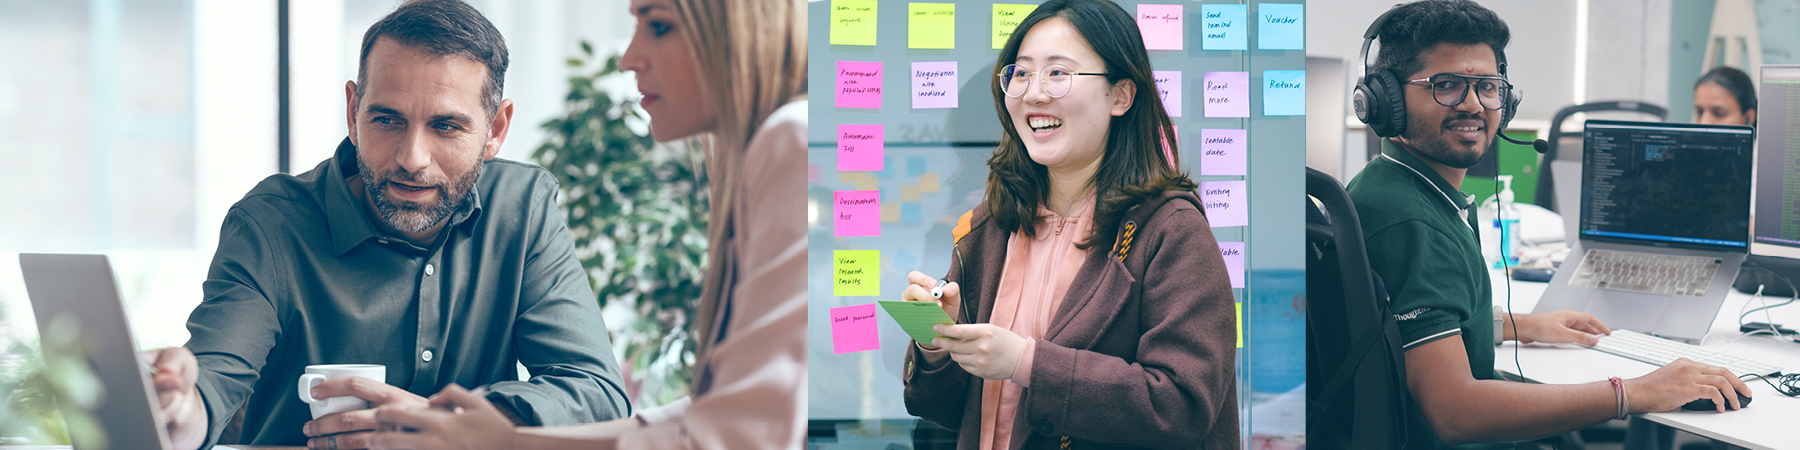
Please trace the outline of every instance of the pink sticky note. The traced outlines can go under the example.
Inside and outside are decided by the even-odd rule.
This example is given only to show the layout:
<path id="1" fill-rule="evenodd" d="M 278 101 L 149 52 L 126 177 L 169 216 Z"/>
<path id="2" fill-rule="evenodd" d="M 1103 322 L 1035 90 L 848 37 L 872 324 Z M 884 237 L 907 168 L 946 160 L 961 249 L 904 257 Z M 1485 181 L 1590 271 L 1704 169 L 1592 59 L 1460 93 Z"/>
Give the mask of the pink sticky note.
<path id="1" fill-rule="evenodd" d="M 881 108 L 882 98 L 882 63 L 877 62 L 838 61 L 837 78 L 836 107 L 849 108 Z"/>
<path id="2" fill-rule="evenodd" d="M 946 62 L 915 62 L 911 63 L 912 73 L 912 108 L 917 109 L 940 108 L 958 108 L 958 92 L 957 61 Z"/>
<path id="3" fill-rule="evenodd" d="M 861 190 L 859 191 L 836 191 L 834 205 L 835 236 L 842 237 L 865 236 L 879 236 L 881 215 L 878 190 Z"/>
<path id="4" fill-rule="evenodd" d="M 1200 175 L 1247 175 L 1247 131 L 1242 129 L 1203 129 L 1201 136 Z"/>
<path id="5" fill-rule="evenodd" d="M 1167 161 L 1172 167 L 1176 165 L 1176 162 L 1173 155 L 1171 141 L 1167 136 L 1163 136 L 1163 141 L 1162 150 Z M 1179 126 L 1172 126 L 1176 138 L 1172 142 L 1179 143 Z"/>
<path id="6" fill-rule="evenodd" d="M 1249 72 L 1206 72 L 1203 77 L 1205 117 L 1249 117 Z"/>
<path id="7" fill-rule="evenodd" d="M 1210 226 L 1216 228 L 1248 225 L 1246 181 L 1241 181 L 1201 182 L 1201 198 Z"/>
<path id="8" fill-rule="evenodd" d="M 1178 71 L 1153 71 L 1153 78 L 1157 87 L 1158 93 L 1170 117 L 1182 117 L 1182 73 Z"/>
<path id="9" fill-rule="evenodd" d="M 837 171 L 884 171 L 884 148 L 883 125 L 875 124 L 873 125 L 839 125 L 837 131 L 838 158 Z"/>
<path id="10" fill-rule="evenodd" d="M 839 354 L 880 349 L 880 344 L 876 316 L 876 303 L 835 308 L 830 309 L 834 353 Z"/>
<path id="11" fill-rule="evenodd" d="M 1245 288 L 1244 275 L 1245 253 L 1245 242 L 1218 242 L 1232 288 Z"/>
<path id="12" fill-rule="evenodd" d="M 1184 32 L 1182 24 L 1183 20 L 1183 5 L 1175 4 L 1139 4 L 1137 8 L 1137 22 L 1148 50 L 1183 50 Z"/>
<path id="13" fill-rule="evenodd" d="M 818 164 L 810 163 L 808 165 L 808 183 L 815 184 L 819 183 L 822 180 L 821 169 Z"/>

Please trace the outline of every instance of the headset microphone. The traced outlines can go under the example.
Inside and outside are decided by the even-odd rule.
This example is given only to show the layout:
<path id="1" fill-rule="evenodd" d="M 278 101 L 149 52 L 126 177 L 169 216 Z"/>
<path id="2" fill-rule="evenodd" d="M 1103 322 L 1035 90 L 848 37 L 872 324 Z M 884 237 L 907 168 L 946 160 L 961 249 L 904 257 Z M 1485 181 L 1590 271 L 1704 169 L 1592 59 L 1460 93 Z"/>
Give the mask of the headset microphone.
<path id="1" fill-rule="evenodd" d="M 1528 141 L 1518 140 L 1505 135 L 1502 133 L 1497 133 L 1498 137 L 1514 144 L 1521 145 L 1530 145 L 1540 154 L 1546 154 L 1548 150 L 1548 142 L 1542 139 L 1538 139 L 1533 141 Z"/>

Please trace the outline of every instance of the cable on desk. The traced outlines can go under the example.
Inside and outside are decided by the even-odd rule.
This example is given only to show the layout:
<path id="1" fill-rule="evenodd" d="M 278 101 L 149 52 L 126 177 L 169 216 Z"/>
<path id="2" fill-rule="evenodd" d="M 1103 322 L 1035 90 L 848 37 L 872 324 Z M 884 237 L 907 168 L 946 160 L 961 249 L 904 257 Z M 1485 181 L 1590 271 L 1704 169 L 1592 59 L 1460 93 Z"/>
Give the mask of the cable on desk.
<path id="1" fill-rule="evenodd" d="M 1784 395 L 1791 397 L 1800 396 L 1800 374 L 1789 374 L 1780 375 L 1778 379 L 1780 384 L 1778 385 L 1770 381 L 1769 378 L 1759 374 L 1750 374 L 1744 376 L 1753 376 L 1763 380 L 1778 392 Z M 1740 375 L 1740 379 L 1744 377 Z"/>
<path id="2" fill-rule="evenodd" d="M 1766 286 L 1759 285 L 1755 296 L 1762 306 L 1744 312 L 1744 307 L 1748 307 L 1748 302 L 1741 308 L 1738 322 L 1740 330 L 1744 325 L 1744 321 L 1747 316 L 1758 311 L 1764 312 L 1766 322 L 1769 326 L 1769 330 L 1757 330 L 1744 334 L 1744 336 L 1762 334 L 1766 331 L 1770 336 L 1783 337 L 1776 329 L 1772 317 L 1768 311 L 1772 308 L 1788 305 L 1800 299 L 1800 290 L 1795 289 L 1795 285 L 1786 277 L 1770 269 L 1751 263 L 1744 263 L 1743 270 L 1760 270 L 1766 272 L 1785 283 L 1793 294 L 1789 299 L 1778 304 L 1770 305 L 1762 294 Z"/>

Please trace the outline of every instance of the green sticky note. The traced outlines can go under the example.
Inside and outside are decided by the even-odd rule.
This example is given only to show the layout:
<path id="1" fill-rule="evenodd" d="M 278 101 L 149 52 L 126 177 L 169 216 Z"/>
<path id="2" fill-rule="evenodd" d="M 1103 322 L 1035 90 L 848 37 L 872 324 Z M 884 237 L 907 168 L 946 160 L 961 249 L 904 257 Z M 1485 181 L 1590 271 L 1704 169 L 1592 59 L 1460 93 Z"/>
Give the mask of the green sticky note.
<path id="1" fill-rule="evenodd" d="M 879 250 L 839 250 L 833 252 L 833 273 L 834 283 L 833 296 L 871 296 L 880 295 Z"/>
<path id="2" fill-rule="evenodd" d="M 908 48 L 925 49 L 953 49 L 955 40 L 955 4 L 947 3 L 910 3 L 908 15 Z"/>
<path id="3" fill-rule="evenodd" d="M 832 0 L 831 4 L 829 44 L 834 45 L 851 45 L 872 46 L 876 45 L 877 25 L 877 0 Z"/>
<path id="4" fill-rule="evenodd" d="M 1009 38 L 1025 17 L 1035 10 L 1036 5 L 1005 4 L 994 4 L 992 8 L 993 14 L 993 22 L 992 49 L 1002 49 Z"/>
<path id="5" fill-rule="evenodd" d="M 1234 303 L 1234 305 L 1236 312 L 1236 339 L 1236 348 L 1244 348 L 1243 328 L 1242 302 Z"/>
<path id="6" fill-rule="evenodd" d="M 933 330 L 933 326 L 937 324 L 952 324 L 956 323 L 943 310 L 937 302 L 887 301 L 878 301 L 880 305 L 901 327 L 904 331 L 916 341 L 923 343 L 930 343 L 935 337 L 944 337 Z"/>

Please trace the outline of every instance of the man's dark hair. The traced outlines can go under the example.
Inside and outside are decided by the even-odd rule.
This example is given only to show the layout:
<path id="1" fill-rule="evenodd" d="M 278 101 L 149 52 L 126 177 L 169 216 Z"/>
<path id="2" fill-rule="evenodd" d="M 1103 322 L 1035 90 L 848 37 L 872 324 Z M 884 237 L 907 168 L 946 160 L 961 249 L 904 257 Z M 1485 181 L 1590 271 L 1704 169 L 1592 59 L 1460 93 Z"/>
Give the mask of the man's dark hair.
<path id="1" fill-rule="evenodd" d="M 1380 46 L 1375 68 L 1392 70 L 1396 77 L 1409 77 L 1425 66 L 1420 57 L 1425 50 L 1441 42 L 1463 45 L 1486 44 L 1499 56 L 1511 38 L 1509 26 L 1492 11 L 1469 0 L 1426 0 L 1399 6 L 1386 21 L 1377 35 Z"/>
<path id="2" fill-rule="evenodd" d="M 491 117 L 495 114 L 502 99 L 504 76 L 509 63 L 508 52 L 503 38 L 496 28 L 477 10 L 460 0 L 419 0 L 408 2 L 373 25 L 366 31 L 362 43 L 355 96 L 359 104 L 366 88 L 369 55 L 376 42 L 383 37 L 433 56 L 459 56 L 484 65 L 488 72 L 488 80 L 483 89 L 482 102 L 485 112 Z"/>

